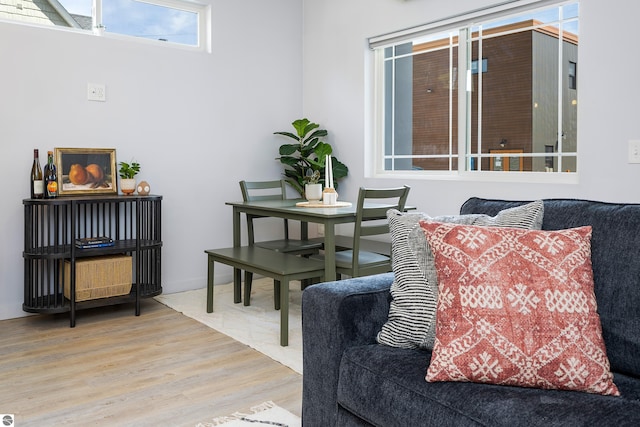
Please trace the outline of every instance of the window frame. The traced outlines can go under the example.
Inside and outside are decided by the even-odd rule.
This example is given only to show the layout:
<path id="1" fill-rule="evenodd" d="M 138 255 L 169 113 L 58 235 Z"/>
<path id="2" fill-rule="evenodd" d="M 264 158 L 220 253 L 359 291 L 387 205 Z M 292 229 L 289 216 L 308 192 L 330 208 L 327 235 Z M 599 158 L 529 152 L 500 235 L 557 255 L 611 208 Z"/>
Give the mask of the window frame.
<path id="1" fill-rule="evenodd" d="M 155 44 L 165 45 L 189 50 L 204 51 L 210 52 L 211 40 L 210 21 L 211 23 L 210 14 L 211 6 L 206 4 L 193 1 L 181 0 L 135 0 L 135 1 L 161 7 L 189 12 L 197 14 L 198 38 L 198 44 L 194 46 L 175 42 L 152 39 L 119 33 L 111 32 L 105 29 L 102 20 L 102 0 L 93 0 L 92 16 L 94 27 L 94 34 L 117 38 L 130 39 Z"/>
<path id="2" fill-rule="evenodd" d="M 197 30 L 197 45 L 192 45 L 181 43 L 147 38 L 138 36 L 106 31 L 102 21 L 102 0 L 86 0 L 92 4 L 92 26 L 90 30 L 72 24 L 68 27 L 59 25 L 46 25 L 9 19 L 0 19 L 0 21 L 13 24 L 32 26 L 60 31 L 77 32 L 85 34 L 92 34 L 97 36 L 149 44 L 159 46 L 163 46 L 193 51 L 199 51 L 211 53 L 211 24 L 212 20 L 211 13 L 211 5 L 194 0 L 135 0 L 135 1 L 165 8 L 178 10 L 196 14 Z M 66 21 L 71 18 L 75 24 L 75 21 L 61 3 L 61 10 L 55 7 L 55 1 L 53 5 Z"/>
<path id="3" fill-rule="evenodd" d="M 478 153 L 467 149 L 471 142 L 470 132 L 471 126 L 470 97 L 465 89 L 472 76 L 471 55 L 467 55 L 467 43 L 457 43 L 458 55 L 457 70 L 466 70 L 457 76 L 458 118 L 457 131 L 457 152 L 445 155 L 457 160 L 458 169 L 448 170 L 387 170 L 385 163 L 387 156 L 385 152 L 385 102 L 395 102 L 385 100 L 385 48 L 399 45 L 425 35 L 436 34 L 455 29 L 461 31 L 460 40 L 476 40 L 469 35 L 469 31 L 478 27 L 478 23 L 492 21 L 531 12 L 574 4 L 580 5 L 578 0 L 511 0 L 494 7 L 485 8 L 404 30 L 370 38 L 369 44 L 372 51 L 371 62 L 373 71 L 371 80 L 372 92 L 371 136 L 374 142 L 366 147 L 366 157 L 369 162 L 366 169 L 367 176 L 381 178 L 387 177 L 411 179 L 432 179 L 509 182 L 538 182 L 575 183 L 579 182 L 580 164 L 579 150 L 572 153 L 563 153 L 564 157 L 574 155 L 577 167 L 575 171 L 569 173 L 559 170 L 552 173 L 545 171 L 514 171 L 508 174 L 490 170 L 470 170 L 471 157 L 478 158 Z M 480 50 L 474 75 L 484 70 L 487 60 Z M 481 157 L 493 163 L 498 156 L 507 162 L 511 157 L 481 153 Z M 549 157 L 547 152 L 537 153 L 533 151 L 525 154 L 531 158 L 540 157 L 545 160 Z M 394 159 L 415 158 L 414 153 L 404 156 L 392 155 Z M 391 125 L 395 125 L 394 118 Z"/>

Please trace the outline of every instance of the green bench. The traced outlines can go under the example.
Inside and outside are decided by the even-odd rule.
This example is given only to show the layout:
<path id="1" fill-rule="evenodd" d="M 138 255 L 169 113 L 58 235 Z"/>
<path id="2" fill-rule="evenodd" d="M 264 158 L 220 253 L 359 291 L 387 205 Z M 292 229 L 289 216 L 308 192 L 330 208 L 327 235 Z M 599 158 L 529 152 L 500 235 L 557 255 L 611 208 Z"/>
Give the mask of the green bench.
<path id="1" fill-rule="evenodd" d="M 204 250 L 208 257 L 207 308 L 208 313 L 213 312 L 214 285 L 214 262 L 231 266 L 235 269 L 242 270 L 272 278 L 280 282 L 280 346 L 288 346 L 288 340 L 289 284 L 291 280 L 300 280 L 324 277 L 324 262 L 278 252 L 254 246 L 243 246 Z M 240 289 L 234 288 L 234 302 L 240 302 Z"/>

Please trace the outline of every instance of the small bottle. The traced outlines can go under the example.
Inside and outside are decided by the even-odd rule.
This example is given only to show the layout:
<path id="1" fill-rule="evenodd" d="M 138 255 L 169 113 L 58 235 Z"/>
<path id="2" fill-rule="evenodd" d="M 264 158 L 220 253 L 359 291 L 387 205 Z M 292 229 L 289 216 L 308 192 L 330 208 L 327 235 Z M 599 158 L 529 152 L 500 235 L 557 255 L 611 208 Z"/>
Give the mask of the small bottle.
<path id="1" fill-rule="evenodd" d="M 56 198 L 58 195 L 57 170 L 55 165 L 53 161 L 53 152 L 48 150 L 48 162 L 44 169 L 44 190 L 46 198 Z"/>
<path id="2" fill-rule="evenodd" d="M 40 199 L 44 197 L 44 188 L 43 175 L 39 160 L 39 153 L 38 149 L 34 149 L 34 159 L 31 172 L 30 186 L 31 188 L 31 198 L 36 199 Z"/>

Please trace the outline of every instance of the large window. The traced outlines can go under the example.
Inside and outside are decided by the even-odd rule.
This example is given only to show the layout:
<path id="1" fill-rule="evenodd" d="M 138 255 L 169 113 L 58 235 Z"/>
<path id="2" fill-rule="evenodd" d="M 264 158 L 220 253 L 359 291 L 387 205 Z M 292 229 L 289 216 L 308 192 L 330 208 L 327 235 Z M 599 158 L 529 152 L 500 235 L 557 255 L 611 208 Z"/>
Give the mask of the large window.
<path id="1" fill-rule="evenodd" d="M 497 7 L 370 39 L 370 44 L 375 53 L 376 111 L 374 123 L 376 144 L 375 169 L 377 173 L 390 174 L 400 171 L 427 171 L 431 174 L 490 173 L 513 177 L 515 172 L 530 173 L 539 172 L 574 175 L 577 170 L 577 78 L 578 48 L 578 2 L 569 2 L 520 0 L 505 3 Z"/>
<path id="2" fill-rule="evenodd" d="M 0 9 L 0 19 L 6 19 L 25 23 L 73 28 L 91 31 L 97 34 L 118 34 L 173 44 L 201 48 L 206 48 L 207 20 L 207 6 L 189 1 L 177 0 L 17 0 L 11 0 L 8 7 Z"/>

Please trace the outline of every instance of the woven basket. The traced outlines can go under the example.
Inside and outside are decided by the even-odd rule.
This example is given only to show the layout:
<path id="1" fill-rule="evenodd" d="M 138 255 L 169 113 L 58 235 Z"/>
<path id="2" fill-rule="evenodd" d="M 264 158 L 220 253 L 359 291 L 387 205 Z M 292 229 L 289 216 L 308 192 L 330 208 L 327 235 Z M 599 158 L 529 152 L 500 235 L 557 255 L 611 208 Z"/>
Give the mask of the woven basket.
<path id="1" fill-rule="evenodd" d="M 119 255 L 117 256 L 103 256 L 80 259 L 76 260 L 76 302 L 108 297 L 126 295 L 130 293 L 132 285 L 132 256 L 127 256 Z M 66 260 L 64 268 L 64 296 L 69 299 L 71 294 L 70 289 L 71 266 L 70 261 Z"/>

